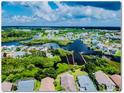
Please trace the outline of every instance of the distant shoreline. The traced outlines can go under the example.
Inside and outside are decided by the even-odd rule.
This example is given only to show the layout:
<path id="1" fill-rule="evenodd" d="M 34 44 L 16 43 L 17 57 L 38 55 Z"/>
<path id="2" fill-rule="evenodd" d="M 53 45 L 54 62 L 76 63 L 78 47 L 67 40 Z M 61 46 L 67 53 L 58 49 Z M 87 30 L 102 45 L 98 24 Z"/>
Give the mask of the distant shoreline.
<path id="1" fill-rule="evenodd" d="M 121 27 L 101 27 L 103 26 L 99 27 L 101 26 L 95 27 L 91 26 L 93 27 L 89 26 L 3 26 L 0 28 L 4 29 L 11 28 L 22 29 L 20 28 L 27 29 L 33 29 L 46 28 L 56 28 L 54 29 L 61 28 L 77 28 L 84 29 L 82 28 L 87 29 L 96 29 L 109 30 L 121 30 Z"/>

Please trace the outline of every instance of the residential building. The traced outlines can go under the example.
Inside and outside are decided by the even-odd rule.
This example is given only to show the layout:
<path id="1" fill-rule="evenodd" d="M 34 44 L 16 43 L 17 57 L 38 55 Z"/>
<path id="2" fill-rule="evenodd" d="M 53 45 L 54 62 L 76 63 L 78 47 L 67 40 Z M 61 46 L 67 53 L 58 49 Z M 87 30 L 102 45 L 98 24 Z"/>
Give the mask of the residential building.
<path id="1" fill-rule="evenodd" d="M 121 91 L 122 87 L 122 79 L 120 75 L 115 74 L 110 77 L 112 80 Z"/>
<path id="2" fill-rule="evenodd" d="M 22 80 L 17 83 L 17 91 L 20 92 L 33 92 L 34 86 L 34 81 L 36 80 L 31 79 L 33 80 Z"/>
<path id="3" fill-rule="evenodd" d="M 72 92 L 77 91 L 75 83 L 74 78 L 73 76 L 67 73 L 65 73 L 61 75 L 61 86 L 66 90 L 64 91 L 68 91 L 71 92 L 72 90 Z"/>
<path id="4" fill-rule="evenodd" d="M 19 51 L 17 52 L 12 52 L 11 55 L 13 58 L 20 57 L 24 56 L 26 53 L 27 52 Z"/>
<path id="5" fill-rule="evenodd" d="M 55 91 L 54 80 L 53 78 L 47 77 L 41 80 L 41 85 L 39 91 L 42 92 L 40 91 L 44 92 L 42 91 L 50 92 Z"/>
<path id="6" fill-rule="evenodd" d="M 9 82 L 2 82 L 2 91 L 7 92 L 13 91 L 12 90 L 12 88 L 13 84 Z"/>
<path id="7" fill-rule="evenodd" d="M 105 73 L 101 71 L 97 71 L 96 73 L 95 71 L 95 78 L 99 85 L 105 85 L 106 87 L 106 91 L 113 91 L 114 90 L 116 85 L 114 83 Z"/>
<path id="8" fill-rule="evenodd" d="M 77 77 L 80 89 L 78 90 L 83 91 L 91 92 L 92 91 L 93 92 L 97 91 L 96 88 L 91 80 L 88 75 L 81 75 L 83 76 L 79 76 Z"/>

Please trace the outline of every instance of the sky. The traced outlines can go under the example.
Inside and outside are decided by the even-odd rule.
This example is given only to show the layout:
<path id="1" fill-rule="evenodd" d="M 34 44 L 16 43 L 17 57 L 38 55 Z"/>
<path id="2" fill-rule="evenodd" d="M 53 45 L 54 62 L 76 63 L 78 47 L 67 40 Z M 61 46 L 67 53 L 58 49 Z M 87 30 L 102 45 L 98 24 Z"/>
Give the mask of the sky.
<path id="1" fill-rule="evenodd" d="M 74 2 L 66 1 L 60 2 L 54 1 L 44 1 L 46 2 L 40 1 L 30 1 L 12 2 L 4 2 L 6 1 L 2 2 L 2 26 L 96 26 L 94 27 L 103 26 L 120 27 L 121 25 L 121 3 L 117 1 L 113 2 L 80 2 L 82 1 Z"/>

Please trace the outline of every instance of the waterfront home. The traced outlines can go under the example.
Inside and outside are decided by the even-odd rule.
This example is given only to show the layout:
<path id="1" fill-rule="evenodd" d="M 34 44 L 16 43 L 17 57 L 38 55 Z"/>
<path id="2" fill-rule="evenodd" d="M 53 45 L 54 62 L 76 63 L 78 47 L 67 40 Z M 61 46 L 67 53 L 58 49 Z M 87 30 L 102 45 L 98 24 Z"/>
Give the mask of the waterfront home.
<path id="1" fill-rule="evenodd" d="M 21 49 L 21 51 L 27 50 L 28 48 L 28 46 L 22 46 Z"/>
<path id="2" fill-rule="evenodd" d="M 79 76 L 77 77 L 79 86 L 79 90 L 82 91 L 86 91 L 90 92 L 93 91 L 91 92 L 97 91 L 96 88 L 91 80 L 88 75 L 81 75 L 83 76 Z"/>
<path id="3" fill-rule="evenodd" d="M 30 29 L 17 29 L 18 32 L 19 30 L 22 31 L 27 31 L 27 32 L 32 30 Z"/>
<path id="4" fill-rule="evenodd" d="M 112 36 L 108 33 L 106 33 L 105 36 L 106 37 L 108 38 Z"/>
<path id="5" fill-rule="evenodd" d="M 65 38 L 64 37 L 60 37 L 59 40 L 65 40 Z"/>
<path id="6" fill-rule="evenodd" d="M 46 33 L 58 34 L 59 32 L 59 30 L 45 30 L 45 34 Z"/>
<path id="7" fill-rule="evenodd" d="M 59 33 L 59 30 L 52 30 L 52 33 L 57 34 Z"/>
<path id="8" fill-rule="evenodd" d="M 112 79 L 112 80 L 121 91 L 122 87 L 122 79 L 120 75 L 115 74 L 109 77 Z"/>
<path id="9" fill-rule="evenodd" d="M 53 30 L 45 30 L 45 33 L 49 33 Z"/>
<path id="10" fill-rule="evenodd" d="M 101 49 L 105 52 L 109 53 L 109 51 L 108 47 L 103 46 L 103 49 Z"/>
<path id="11" fill-rule="evenodd" d="M 97 49 L 98 48 L 102 50 L 103 49 L 103 45 L 100 41 L 97 45 Z"/>
<path id="12" fill-rule="evenodd" d="M 109 51 L 111 55 L 114 55 L 116 52 L 116 50 L 112 49 L 109 50 Z"/>
<path id="13" fill-rule="evenodd" d="M 94 38 L 91 42 L 93 43 L 91 44 L 97 44 L 99 42 L 95 39 Z"/>
<path id="14" fill-rule="evenodd" d="M 50 92 L 51 91 L 55 91 L 54 80 L 54 79 L 50 77 L 47 77 L 41 80 L 41 85 L 39 90 L 40 92 L 43 91 Z"/>
<path id="15" fill-rule="evenodd" d="M 20 57 L 24 56 L 24 55 L 27 53 L 23 51 L 19 51 L 17 52 L 13 52 L 11 53 L 13 58 Z"/>
<path id="16" fill-rule="evenodd" d="M 37 34 L 33 36 L 33 39 L 41 39 L 41 35 L 39 34 Z"/>
<path id="17" fill-rule="evenodd" d="M 17 91 L 20 92 L 33 92 L 34 86 L 34 81 L 36 81 L 32 79 L 30 80 L 24 80 L 18 81 L 17 87 Z"/>
<path id="18" fill-rule="evenodd" d="M 105 85 L 106 87 L 106 91 L 113 91 L 114 90 L 116 85 L 114 83 L 105 73 L 101 71 L 97 71 L 96 73 L 95 71 L 95 78 L 99 85 Z"/>
<path id="19" fill-rule="evenodd" d="M 72 90 L 72 92 L 77 91 L 75 83 L 74 78 L 73 76 L 67 73 L 65 73 L 61 75 L 61 86 L 66 90 L 64 91 L 68 91 L 71 92 Z"/>
<path id="20" fill-rule="evenodd" d="M 47 35 L 48 39 L 52 39 L 54 35 L 53 34 L 49 34 Z"/>
<path id="21" fill-rule="evenodd" d="M 13 91 L 12 90 L 12 88 L 13 84 L 9 82 L 2 82 L 2 91 L 7 92 Z"/>
<path id="22" fill-rule="evenodd" d="M 46 56 L 52 58 L 54 56 L 50 53 L 46 53 Z"/>
<path id="23" fill-rule="evenodd" d="M 9 46 L 2 46 L 2 51 L 7 52 L 11 52 L 15 50 L 17 48 L 13 45 Z"/>
<path id="24" fill-rule="evenodd" d="M 12 57 L 13 53 L 12 55 L 13 52 L 2 52 L 2 57 Z"/>
<path id="25" fill-rule="evenodd" d="M 88 33 L 81 33 L 80 36 L 83 37 L 88 35 Z"/>
<path id="26" fill-rule="evenodd" d="M 41 46 L 45 48 L 46 47 L 49 49 L 56 49 L 60 48 L 58 44 L 54 43 L 45 43 L 47 44 L 44 44 Z"/>
<path id="27" fill-rule="evenodd" d="M 47 53 L 48 47 L 40 47 L 39 50 L 42 51 L 46 51 Z"/>
<path id="28" fill-rule="evenodd" d="M 39 48 L 35 46 L 32 46 L 27 49 L 28 51 L 33 50 L 39 50 Z"/>

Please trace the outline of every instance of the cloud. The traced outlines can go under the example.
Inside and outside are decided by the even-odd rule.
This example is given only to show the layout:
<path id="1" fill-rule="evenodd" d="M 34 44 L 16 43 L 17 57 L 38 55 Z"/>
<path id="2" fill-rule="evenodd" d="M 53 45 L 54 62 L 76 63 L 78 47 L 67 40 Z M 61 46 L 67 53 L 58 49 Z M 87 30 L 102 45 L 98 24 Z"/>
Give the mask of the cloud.
<path id="1" fill-rule="evenodd" d="M 11 18 L 10 22 L 14 22 L 23 23 L 28 23 L 34 21 L 38 20 L 37 19 L 37 18 L 26 16 L 18 16 L 20 15 L 16 16 L 11 17 Z"/>
<path id="2" fill-rule="evenodd" d="M 83 17 L 84 16 L 94 18 L 103 20 L 108 19 L 120 18 L 119 17 L 118 13 L 119 15 L 120 13 L 120 11 L 104 10 L 106 9 L 96 7 L 88 6 L 74 6 L 76 7 L 72 6 L 69 6 L 64 4 L 63 6 L 61 3 L 56 3 L 58 6 L 59 7 L 57 11 L 59 12 L 60 10 L 62 14 L 63 12 L 63 15 L 69 16 L 68 15 L 74 16 L 78 16 L 79 15 Z"/>
<path id="3" fill-rule="evenodd" d="M 79 22 L 82 23 L 91 24 L 97 22 L 95 23 L 100 24 L 100 22 L 106 24 L 107 22 L 110 23 L 114 21 L 116 21 L 120 22 L 121 18 L 121 10 L 116 10 L 118 11 L 112 10 L 108 10 L 104 8 L 97 7 L 91 6 L 82 6 L 84 5 L 76 6 L 70 6 L 64 3 L 58 2 L 54 2 L 52 3 L 56 4 L 57 8 L 53 9 L 49 4 L 47 1 L 43 2 L 30 2 L 26 1 L 28 2 L 12 2 L 9 4 L 16 5 L 20 5 L 28 8 L 33 11 L 33 15 L 29 16 L 21 15 L 16 15 L 11 17 L 11 22 L 26 23 L 34 22 L 40 20 L 43 22 L 45 22 L 45 21 L 49 23 L 55 22 L 55 24 L 63 23 L 63 22 L 69 24 L 69 23 L 74 25 L 75 24 L 79 24 Z"/>
<path id="4" fill-rule="evenodd" d="M 71 19 L 76 19 L 77 16 L 83 17 L 81 19 L 84 17 L 91 18 L 99 20 L 108 20 L 113 19 L 113 20 L 117 18 L 120 18 L 120 12 L 121 14 L 120 10 L 116 11 L 111 10 L 107 10 L 103 8 L 101 8 L 90 6 L 69 6 L 65 4 L 63 4 L 59 2 L 55 2 L 55 4 L 59 7 L 56 9 L 52 9 L 48 3 L 49 2 L 38 2 L 34 3 L 28 3 L 27 5 L 32 8 L 33 11 L 36 16 L 43 19 L 47 21 L 61 21 Z M 26 3 L 25 4 L 26 6 Z"/>

